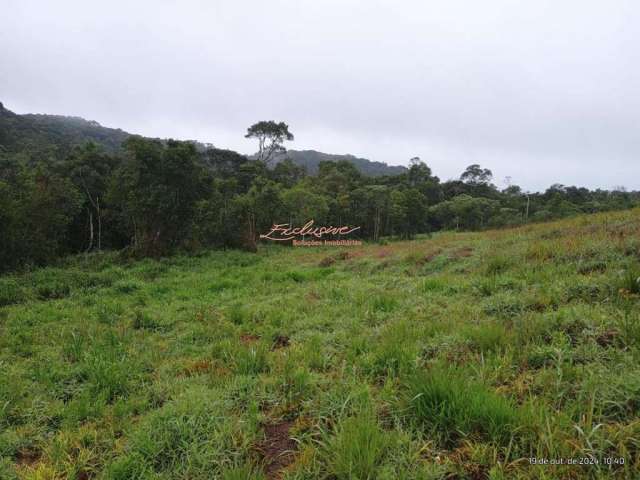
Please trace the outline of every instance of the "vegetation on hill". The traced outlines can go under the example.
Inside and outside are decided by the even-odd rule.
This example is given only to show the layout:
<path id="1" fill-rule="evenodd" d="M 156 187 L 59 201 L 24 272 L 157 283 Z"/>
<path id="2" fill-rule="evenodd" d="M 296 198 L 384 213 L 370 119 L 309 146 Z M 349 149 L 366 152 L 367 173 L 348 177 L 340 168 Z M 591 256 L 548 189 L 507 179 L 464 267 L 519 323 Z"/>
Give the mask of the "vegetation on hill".
<path id="1" fill-rule="evenodd" d="M 82 146 L 89 142 L 101 146 L 105 152 L 111 154 L 122 153 L 122 144 L 131 134 L 119 129 L 115 129 L 102 126 L 97 122 L 69 116 L 37 114 L 16 114 L 7 109 L 0 102 L 0 147 L 9 153 L 21 153 L 33 156 L 41 156 L 59 159 L 64 159 L 69 155 L 74 147 Z M 306 169 L 308 174 L 315 175 L 318 171 L 320 162 L 325 161 L 337 162 L 344 160 L 352 164 L 365 176 L 397 175 L 406 172 L 406 168 L 402 166 L 390 166 L 384 163 L 372 161 L 350 155 L 333 155 L 311 150 L 301 151 L 288 150 L 284 154 L 281 150 L 274 155 L 273 164 L 289 158 L 294 164 Z M 194 141 L 196 148 L 201 152 L 214 148 L 212 144 L 206 144 Z"/>
<path id="2" fill-rule="evenodd" d="M 361 238 L 377 241 L 386 237 L 409 239 L 418 234 L 448 229 L 473 230 L 515 225 L 585 213 L 631 208 L 639 203 L 640 192 L 608 191 L 554 185 L 542 193 L 527 194 L 514 184 L 501 191 L 492 182 L 491 171 L 471 164 L 458 179 L 442 182 L 420 158 L 413 158 L 407 171 L 398 175 L 373 177 L 362 174 L 352 161 L 321 161 L 314 177 L 290 160 L 271 162 L 273 155 L 282 150 L 282 142 L 294 138 L 285 122 L 260 122 L 249 128 L 247 136 L 258 139 L 263 160 L 253 160 L 236 153 L 190 142 L 127 136 L 117 154 L 93 142 L 73 147 L 74 138 L 106 130 L 83 120 L 71 120 L 59 117 L 19 116 L 3 111 L 2 142 L 0 161 L 0 271 L 49 263 L 68 254 L 113 248 L 135 256 L 163 256 L 180 250 L 194 252 L 204 248 L 242 248 L 255 251 L 259 234 L 267 232 L 274 223 L 291 223 L 300 226 L 312 219 L 318 224 L 358 226 Z M 24 124 L 39 126 L 36 135 L 24 134 Z"/>
<path id="3" fill-rule="evenodd" d="M 377 162 L 347 154 L 343 155 L 329 154 L 312 150 L 304 150 L 300 151 L 290 149 L 278 156 L 274 159 L 274 163 L 282 161 L 288 158 L 295 164 L 304 168 L 309 175 L 315 175 L 319 172 L 320 162 L 338 162 L 345 161 L 355 166 L 360 173 L 366 176 L 376 177 L 385 176 L 399 175 L 407 172 L 407 168 L 403 166 L 392 166 L 382 162 Z"/>
<path id="4" fill-rule="evenodd" d="M 120 151 L 122 143 L 131 135 L 122 130 L 104 127 L 94 121 L 88 121 L 82 118 L 57 115 L 31 114 L 19 115 L 7 110 L 0 102 L 0 148 L 8 153 L 29 155 L 44 158 L 62 159 L 67 157 L 74 147 L 91 142 L 101 145 L 107 153 L 115 153 Z"/>
<path id="5" fill-rule="evenodd" d="M 61 265 L 0 278 L 0 478 L 132 479 L 136 478 L 257 479 L 595 478 L 633 478 L 640 469 L 640 209 L 576 217 L 569 220 L 475 233 L 439 233 L 430 238 L 345 249 L 268 247 L 255 254 L 233 251 L 127 262 L 107 253 L 71 258 Z M 531 465 L 530 459 L 574 459 L 579 465 Z"/>

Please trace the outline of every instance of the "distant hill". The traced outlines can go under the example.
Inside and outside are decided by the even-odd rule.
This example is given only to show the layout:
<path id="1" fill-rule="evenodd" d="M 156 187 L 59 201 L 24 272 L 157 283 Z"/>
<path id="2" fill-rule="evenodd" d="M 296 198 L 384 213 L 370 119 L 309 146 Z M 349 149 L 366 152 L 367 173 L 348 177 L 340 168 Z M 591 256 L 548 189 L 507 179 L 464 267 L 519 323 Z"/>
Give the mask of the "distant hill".
<path id="1" fill-rule="evenodd" d="M 62 158 L 68 154 L 74 146 L 83 144 L 90 141 L 103 146 L 107 152 L 114 153 L 120 149 L 122 142 L 131 135 L 120 129 L 107 128 L 94 121 L 89 121 L 79 117 L 38 114 L 16 114 L 8 110 L 0 102 L 0 145 L 7 151 L 12 153 L 27 152 L 34 154 L 48 154 L 57 158 Z"/>
<path id="2" fill-rule="evenodd" d="M 123 130 L 105 127 L 94 121 L 72 116 L 40 114 L 17 114 L 7 109 L 0 102 L 0 149 L 12 153 L 24 152 L 33 155 L 42 155 L 61 159 L 68 155 L 74 146 L 92 142 L 102 146 L 109 153 L 116 153 L 121 150 L 121 145 L 131 134 Z M 313 175 L 318 172 L 318 166 L 321 161 L 338 161 L 345 160 L 353 164 L 362 173 L 369 176 L 396 175 L 406 172 L 406 168 L 401 166 L 390 166 L 384 163 L 372 161 L 350 155 L 334 155 L 311 150 L 288 150 L 285 154 L 275 159 L 276 163 L 290 157 L 293 162 L 306 168 L 308 174 Z M 194 142 L 200 151 L 213 147 L 212 145 Z"/>
<path id="3" fill-rule="evenodd" d="M 287 150 L 287 152 L 275 158 L 274 163 L 290 158 L 296 164 L 305 167 L 309 175 L 315 175 L 318 171 L 318 166 L 321 161 L 332 161 L 336 162 L 344 160 L 353 164 L 362 174 L 373 177 L 387 175 L 397 175 L 407 172 L 406 168 L 402 166 L 391 166 L 382 162 L 372 161 L 363 158 L 359 158 L 349 154 L 341 155 L 324 153 L 313 150 Z"/>

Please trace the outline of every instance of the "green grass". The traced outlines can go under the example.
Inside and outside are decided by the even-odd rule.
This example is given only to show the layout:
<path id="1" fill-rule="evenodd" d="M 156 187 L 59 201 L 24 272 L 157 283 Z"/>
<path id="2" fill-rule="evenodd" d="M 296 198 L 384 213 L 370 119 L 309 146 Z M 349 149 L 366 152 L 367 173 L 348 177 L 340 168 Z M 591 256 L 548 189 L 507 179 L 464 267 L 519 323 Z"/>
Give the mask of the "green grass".
<path id="1" fill-rule="evenodd" d="M 446 446 L 455 445 L 461 437 L 472 437 L 477 440 L 485 439 L 497 445 L 507 445 L 522 425 L 521 414 L 511 402 L 482 385 L 475 383 L 471 374 L 451 368 L 433 367 L 429 371 L 416 373 L 409 381 L 408 389 L 409 397 L 408 405 L 409 417 L 430 435 Z"/>
<path id="2" fill-rule="evenodd" d="M 69 258 L 59 265 L 0 277 L 0 479 L 282 479 L 633 478 L 640 467 L 640 210 L 634 210 L 480 233 L 438 233 L 429 238 L 341 249 L 262 247 L 257 254 L 232 251 L 131 262 L 112 253 Z M 597 466 L 530 465 L 529 458 L 597 458 Z M 624 458 L 624 463 L 604 464 L 604 458 Z"/>

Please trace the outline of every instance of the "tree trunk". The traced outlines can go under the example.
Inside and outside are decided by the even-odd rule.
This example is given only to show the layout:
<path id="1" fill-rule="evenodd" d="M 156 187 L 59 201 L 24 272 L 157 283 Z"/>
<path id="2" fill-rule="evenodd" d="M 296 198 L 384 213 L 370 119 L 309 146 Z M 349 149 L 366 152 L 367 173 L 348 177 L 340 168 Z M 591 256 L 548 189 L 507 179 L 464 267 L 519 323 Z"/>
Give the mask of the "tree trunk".
<path id="1" fill-rule="evenodd" d="M 97 202 L 98 232 L 98 251 L 101 251 L 101 212 L 99 200 L 99 197 L 96 198 Z"/>
<path id="2" fill-rule="evenodd" d="M 93 217 L 93 213 L 92 213 L 90 208 L 87 209 L 87 210 L 89 214 L 89 244 L 86 250 L 86 252 L 88 252 L 92 249 L 93 245 L 94 236 Z"/>

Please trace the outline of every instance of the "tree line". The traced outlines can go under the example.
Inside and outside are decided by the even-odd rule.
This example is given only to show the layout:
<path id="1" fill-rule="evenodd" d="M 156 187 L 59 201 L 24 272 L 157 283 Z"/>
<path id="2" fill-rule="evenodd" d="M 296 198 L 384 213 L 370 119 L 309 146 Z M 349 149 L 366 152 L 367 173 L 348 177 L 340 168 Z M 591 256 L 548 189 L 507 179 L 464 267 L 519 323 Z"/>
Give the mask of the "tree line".
<path id="1" fill-rule="evenodd" d="M 445 229 L 472 230 L 507 226 L 564 217 L 580 213 L 630 208 L 640 204 L 640 192 L 610 191 L 553 185 L 544 192 L 527 194 L 514 184 L 500 190 L 493 182 L 492 171 L 471 164 L 457 180 L 441 181 L 421 159 L 412 158 L 407 173 L 372 178 L 362 174 L 349 161 L 321 162 L 316 176 L 307 175 L 305 169 L 286 159 L 271 166 L 273 155 L 283 153 L 283 141 L 294 139 L 285 123 L 260 122 L 248 128 L 247 137 L 258 139 L 259 153 L 252 159 L 232 151 L 182 141 L 150 139 L 133 135 L 125 140 L 121 153 L 112 153 L 93 143 L 75 147 L 61 160 L 25 150 L 18 153 L 0 152 L 0 270 L 44 264 L 68 254 L 116 248 L 137 256 L 162 256 L 178 250 L 194 251 L 205 248 L 242 248 L 255 251 L 258 236 L 275 223 L 305 224 L 310 218 L 323 225 L 358 225 L 360 238 L 377 241 L 384 237 L 411 239 L 414 235 Z"/>

